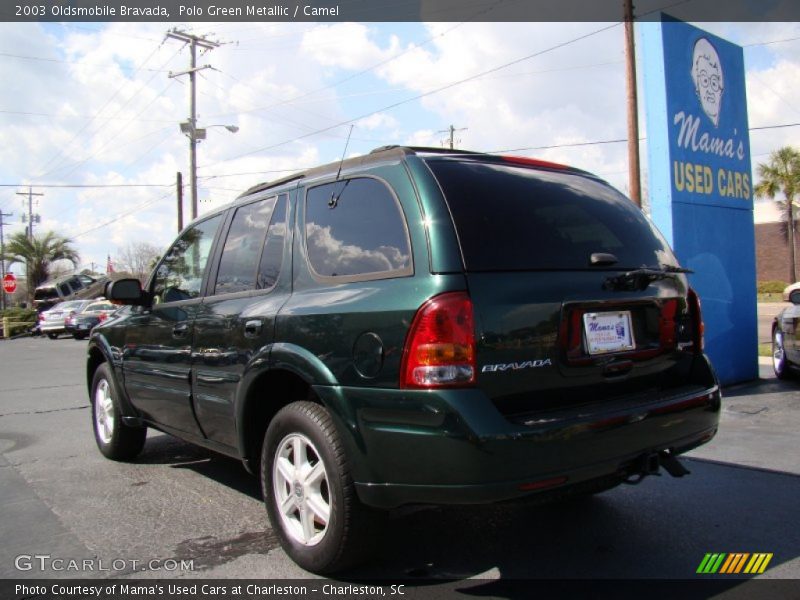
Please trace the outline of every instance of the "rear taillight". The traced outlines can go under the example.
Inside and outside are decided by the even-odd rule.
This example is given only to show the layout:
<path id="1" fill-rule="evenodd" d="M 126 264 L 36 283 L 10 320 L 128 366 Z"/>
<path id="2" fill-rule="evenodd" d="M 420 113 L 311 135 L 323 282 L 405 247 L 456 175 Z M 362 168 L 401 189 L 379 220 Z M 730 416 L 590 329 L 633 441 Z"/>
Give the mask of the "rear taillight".
<path id="1" fill-rule="evenodd" d="M 660 329 L 660 347 L 663 349 L 670 349 L 675 347 L 677 343 L 677 323 L 678 299 L 666 299 L 661 306 Z"/>
<path id="2" fill-rule="evenodd" d="M 99 318 L 99 322 L 103 322 L 108 318 L 108 314 L 106 313 L 100 313 Z"/>
<path id="3" fill-rule="evenodd" d="M 404 388 L 431 388 L 468 385 L 474 383 L 476 370 L 473 307 L 471 299 L 466 292 L 452 292 L 433 297 L 420 307 L 411 325 L 407 338 L 402 362 L 400 384 Z"/>
<path id="4" fill-rule="evenodd" d="M 699 353 L 704 350 L 704 324 L 702 319 L 701 304 L 699 297 L 693 289 L 689 288 L 688 295 L 688 301 L 693 333 L 693 340 L 695 351 Z"/>

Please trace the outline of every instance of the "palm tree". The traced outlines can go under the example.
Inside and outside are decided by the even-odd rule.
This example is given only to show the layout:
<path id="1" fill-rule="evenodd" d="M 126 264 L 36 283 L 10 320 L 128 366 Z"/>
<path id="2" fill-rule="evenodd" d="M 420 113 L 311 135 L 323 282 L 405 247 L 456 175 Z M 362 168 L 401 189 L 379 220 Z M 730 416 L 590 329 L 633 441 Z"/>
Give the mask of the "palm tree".
<path id="1" fill-rule="evenodd" d="M 72 240 L 58 235 L 51 231 L 29 239 L 24 232 L 18 232 L 10 236 L 5 246 L 5 254 L 2 258 L 12 264 L 17 263 L 25 263 L 27 267 L 28 287 L 29 295 L 33 294 L 34 289 L 49 278 L 50 268 L 53 262 L 60 260 L 67 260 L 76 265 L 79 259 L 79 255 L 72 245 Z"/>
<path id="2" fill-rule="evenodd" d="M 762 163 L 757 166 L 757 173 L 760 179 L 755 188 L 755 195 L 760 198 L 766 197 L 774 200 L 778 193 L 782 193 L 785 199 L 776 201 L 783 212 L 786 223 L 787 238 L 789 251 L 789 269 L 790 283 L 797 281 L 795 249 L 795 243 L 796 223 L 794 213 L 794 203 L 795 197 L 800 190 L 800 152 L 789 145 L 771 153 L 768 163 Z"/>

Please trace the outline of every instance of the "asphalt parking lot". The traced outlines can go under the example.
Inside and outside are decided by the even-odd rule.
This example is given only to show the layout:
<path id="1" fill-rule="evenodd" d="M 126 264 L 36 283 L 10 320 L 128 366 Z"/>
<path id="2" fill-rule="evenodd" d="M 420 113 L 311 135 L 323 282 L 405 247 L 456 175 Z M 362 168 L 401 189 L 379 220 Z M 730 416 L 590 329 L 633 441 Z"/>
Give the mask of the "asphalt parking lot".
<path id="1" fill-rule="evenodd" d="M 202 450 L 165 435 L 151 432 L 144 451 L 134 464 L 106 461 L 95 448 L 84 379 L 85 343 L 63 337 L 57 340 L 26 338 L 0 342 L 0 521 L 4 542 L 0 547 L 0 578 L 158 577 L 163 578 L 311 578 L 283 554 L 270 530 L 257 483 L 236 461 Z M 638 579 L 692 579 L 706 552 L 773 552 L 773 557 L 762 578 L 800 579 L 800 507 L 800 463 L 797 456 L 800 425 L 800 382 L 776 381 L 767 365 L 762 365 L 762 380 L 726 389 L 720 433 L 710 444 L 691 453 L 685 462 L 692 474 L 681 479 L 650 477 L 638 486 L 623 486 L 588 500 L 561 505 L 410 509 L 393 512 L 374 562 L 347 576 L 360 579 L 447 581 L 559 578 Z M 18 557 L 44 554 L 57 558 L 103 561 L 106 571 L 65 571 Z"/>

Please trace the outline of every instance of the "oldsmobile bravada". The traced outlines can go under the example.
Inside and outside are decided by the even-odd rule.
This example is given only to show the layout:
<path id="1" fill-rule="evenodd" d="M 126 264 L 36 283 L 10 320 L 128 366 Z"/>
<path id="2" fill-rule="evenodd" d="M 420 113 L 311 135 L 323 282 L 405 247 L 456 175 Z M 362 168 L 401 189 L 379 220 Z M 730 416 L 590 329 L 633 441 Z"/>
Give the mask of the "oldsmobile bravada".
<path id="1" fill-rule="evenodd" d="M 88 351 L 87 376 L 96 442 L 105 457 L 132 460 L 143 448 L 147 428 L 154 428 L 241 460 L 247 470 L 259 476 L 270 522 L 288 555 L 307 570 L 327 574 L 356 563 L 380 536 L 377 526 L 385 510 L 408 504 L 465 504 L 593 493 L 664 470 L 677 477 L 687 473 L 676 456 L 712 439 L 718 429 L 720 385 L 704 352 L 700 304 L 670 248 L 637 206 L 594 175 L 561 165 L 521 158 L 413 147 L 389 147 L 252 188 L 231 205 L 202 216 L 184 230 L 162 258 L 143 290 L 135 279 L 109 283 L 106 297 L 132 306 L 93 330 Z"/>

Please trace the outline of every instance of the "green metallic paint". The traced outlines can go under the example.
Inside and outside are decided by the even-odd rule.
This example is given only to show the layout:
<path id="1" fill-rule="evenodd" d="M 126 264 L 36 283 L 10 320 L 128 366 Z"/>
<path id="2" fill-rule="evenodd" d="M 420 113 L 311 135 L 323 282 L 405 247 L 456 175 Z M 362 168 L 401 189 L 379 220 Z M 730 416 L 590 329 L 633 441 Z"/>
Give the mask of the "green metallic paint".
<path id="1" fill-rule="evenodd" d="M 439 186 L 429 169 L 422 160 L 415 156 L 407 156 L 406 161 L 406 166 L 415 184 L 418 199 L 422 212 L 420 221 L 427 231 L 430 272 L 435 273 L 458 273 L 463 271 L 463 263 L 456 232 L 447 206 Z"/>

